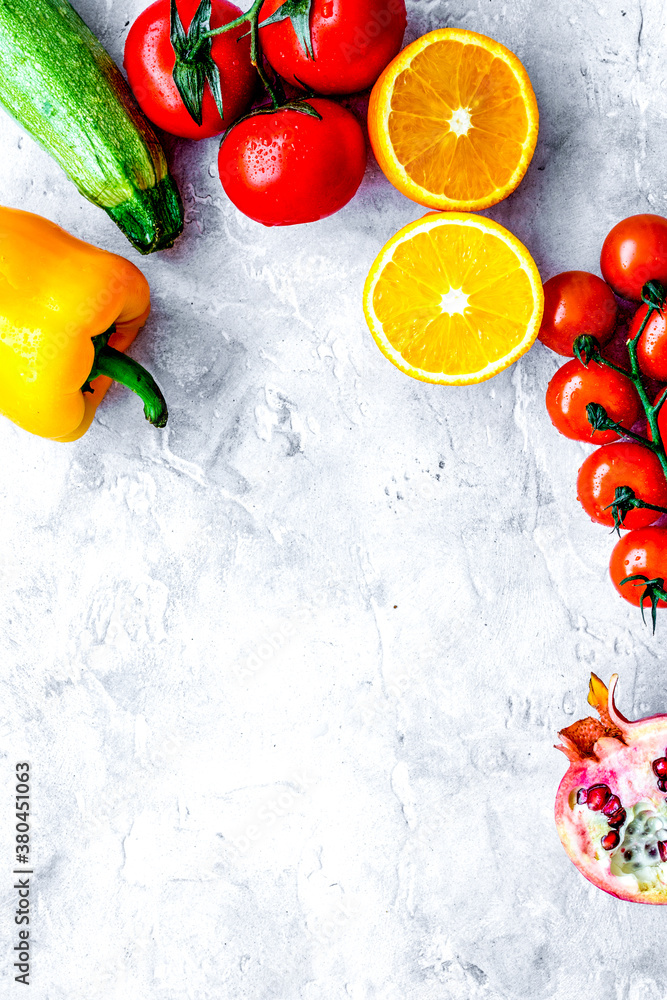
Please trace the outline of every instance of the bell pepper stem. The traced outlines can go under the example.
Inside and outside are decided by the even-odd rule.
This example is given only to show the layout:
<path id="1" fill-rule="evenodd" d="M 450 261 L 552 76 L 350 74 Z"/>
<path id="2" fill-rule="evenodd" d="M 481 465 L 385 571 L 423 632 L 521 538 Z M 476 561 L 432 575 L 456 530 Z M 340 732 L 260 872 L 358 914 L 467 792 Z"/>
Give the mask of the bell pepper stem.
<path id="1" fill-rule="evenodd" d="M 122 384 L 137 394 L 143 400 L 145 418 L 160 429 L 166 425 L 168 417 L 167 404 L 161 391 L 151 374 L 136 361 L 125 354 L 109 346 L 103 346 L 96 353 L 94 368 L 89 377 L 89 382 L 102 374 Z"/>

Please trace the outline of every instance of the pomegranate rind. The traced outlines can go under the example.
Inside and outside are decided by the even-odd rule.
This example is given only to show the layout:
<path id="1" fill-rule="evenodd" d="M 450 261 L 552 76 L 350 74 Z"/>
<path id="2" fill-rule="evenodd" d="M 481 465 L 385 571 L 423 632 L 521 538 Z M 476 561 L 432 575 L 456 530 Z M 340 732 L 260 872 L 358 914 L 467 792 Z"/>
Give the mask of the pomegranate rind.
<path id="1" fill-rule="evenodd" d="M 646 850 L 653 850 L 653 838 L 667 840 L 667 798 L 659 789 L 652 765 L 655 760 L 664 756 L 667 745 L 667 715 L 659 715 L 634 722 L 627 721 L 616 709 L 613 696 L 618 676 L 612 677 L 608 692 L 601 680 L 592 674 L 589 701 L 600 714 L 604 734 L 591 745 L 580 746 L 565 734 L 561 748 L 567 755 L 570 766 L 559 787 L 556 799 L 555 816 L 559 836 L 569 857 L 582 874 L 594 885 L 615 897 L 629 901 L 661 905 L 667 903 L 667 862 L 648 860 Z M 618 828 L 621 843 L 611 851 L 605 851 L 600 842 L 611 828 L 603 812 L 591 810 L 586 804 L 577 804 L 577 790 L 600 784 L 608 785 L 612 795 L 617 795 L 627 813 L 626 821 Z M 633 863 L 639 865 L 642 858 L 646 863 L 633 872 L 625 871 Z M 633 861 L 627 860 L 624 851 L 630 850 Z M 563 732 L 576 731 L 576 724 Z M 588 726 L 586 732 L 594 732 L 593 727 Z"/>

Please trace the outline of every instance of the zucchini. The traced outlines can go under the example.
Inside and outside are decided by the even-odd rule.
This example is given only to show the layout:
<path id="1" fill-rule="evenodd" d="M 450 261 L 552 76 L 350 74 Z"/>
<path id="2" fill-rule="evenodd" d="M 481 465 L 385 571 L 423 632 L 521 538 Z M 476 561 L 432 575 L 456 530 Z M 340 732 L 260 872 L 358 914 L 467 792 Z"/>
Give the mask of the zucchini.
<path id="1" fill-rule="evenodd" d="M 85 197 L 105 210 L 141 254 L 170 247 L 183 228 L 183 207 L 178 190 L 168 170 L 165 154 L 156 135 L 141 112 L 115 62 L 66 0 L 0 0 L 0 100 L 16 120 L 54 157 Z"/>

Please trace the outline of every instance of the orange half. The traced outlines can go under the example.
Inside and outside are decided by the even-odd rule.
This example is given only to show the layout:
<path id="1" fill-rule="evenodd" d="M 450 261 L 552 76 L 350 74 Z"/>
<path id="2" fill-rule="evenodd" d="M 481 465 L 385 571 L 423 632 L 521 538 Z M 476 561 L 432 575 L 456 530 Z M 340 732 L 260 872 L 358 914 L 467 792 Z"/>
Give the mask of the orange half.
<path id="1" fill-rule="evenodd" d="M 386 68 L 373 87 L 368 110 L 369 135 L 376 158 L 385 175 L 403 194 L 420 204 L 442 210 L 476 211 L 493 205 L 509 195 L 523 178 L 534 152 L 538 134 L 539 116 L 535 95 L 525 68 L 517 57 L 503 45 L 484 35 L 460 29 L 441 29 L 426 34 L 407 47 Z"/>
<path id="2" fill-rule="evenodd" d="M 518 359 L 531 347 L 539 331 L 543 309 L 542 283 L 536 266 L 526 247 L 504 227 L 484 217 L 462 213 L 431 213 L 403 228 L 385 245 L 369 272 L 364 289 L 364 309 L 368 325 L 379 348 L 390 361 L 408 375 L 426 382 L 454 385 L 477 383 L 492 377 Z"/>

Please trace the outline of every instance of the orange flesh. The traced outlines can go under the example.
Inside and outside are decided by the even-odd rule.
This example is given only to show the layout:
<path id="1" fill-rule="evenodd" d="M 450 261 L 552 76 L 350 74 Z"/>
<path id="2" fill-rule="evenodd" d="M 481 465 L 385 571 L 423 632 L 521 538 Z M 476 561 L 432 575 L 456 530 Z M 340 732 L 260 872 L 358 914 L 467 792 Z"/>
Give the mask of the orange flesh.
<path id="1" fill-rule="evenodd" d="M 530 130 L 524 99 L 518 80 L 506 62 L 480 45 L 443 40 L 433 43 L 416 55 L 406 70 L 399 74 L 394 84 L 388 123 L 388 133 L 395 155 L 412 181 L 431 192 L 458 201 L 479 200 L 508 184 L 521 159 Z M 460 109 L 468 113 L 470 126 L 466 134 L 459 134 L 449 124 Z"/>
<path id="2" fill-rule="evenodd" d="M 514 252 L 498 237 L 471 227 L 447 225 L 433 228 L 399 244 L 378 280 L 373 295 L 373 307 L 389 342 L 410 365 L 428 372 L 441 372 L 446 358 L 448 373 L 454 376 L 478 371 L 506 356 L 524 337 L 534 309 L 533 294 L 529 278 Z M 460 290 L 468 297 L 464 312 L 442 312 L 443 297 L 453 290 Z"/>

